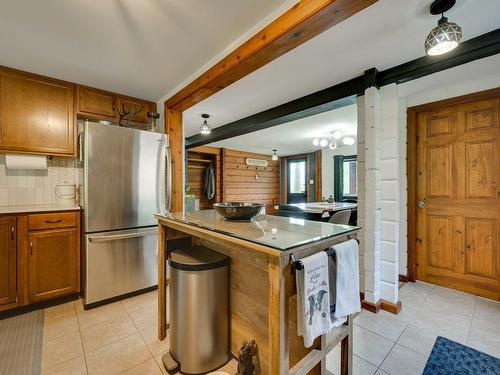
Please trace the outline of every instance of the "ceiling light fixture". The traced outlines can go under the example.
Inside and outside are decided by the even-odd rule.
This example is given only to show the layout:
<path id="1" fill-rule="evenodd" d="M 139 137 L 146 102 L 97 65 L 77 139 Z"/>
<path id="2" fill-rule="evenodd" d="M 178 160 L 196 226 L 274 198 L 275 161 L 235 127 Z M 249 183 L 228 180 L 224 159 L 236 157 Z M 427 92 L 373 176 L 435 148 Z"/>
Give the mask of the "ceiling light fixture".
<path id="1" fill-rule="evenodd" d="M 313 139 L 313 144 L 314 146 L 318 146 L 319 144 L 319 140 L 320 139 L 317 138 Z"/>
<path id="2" fill-rule="evenodd" d="M 337 143 L 335 141 L 331 141 L 329 145 L 329 147 L 332 151 L 333 150 L 337 148 Z"/>
<path id="3" fill-rule="evenodd" d="M 345 137 L 343 140 L 344 145 L 354 145 L 355 141 L 355 139 L 351 137 Z"/>
<path id="4" fill-rule="evenodd" d="M 210 134 L 212 129 L 211 128 L 209 124 L 208 125 L 207 120 L 210 116 L 207 114 L 202 114 L 201 116 L 204 120 L 201 126 L 200 127 L 200 133 L 204 135 L 206 135 Z"/>
<path id="5" fill-rule="evenodd" d="M 272 160 L 277 161 L 279 158 L 276 152 L 278 151 L 275 149 L 273 149 L 273 151 Z"/>
<path id="6" fill-rule="evenodd" d="M 341 132 L 337 130 L 338 131 L 334 131 L 332 134 L 333 138 L 337 140 L 340 140 L 338 139 L 342 138 L 342 134 Z"/>
<path id="7" fill-rule="evenodd" d="M 328 140 L 326 139 L 321 139 L 319 143 L 321 147 L 326 147 L 328 144 Z"/>
<path id="8" fill-rule="evenodd" d="M 425 41 L 425 53 L 432 56 L 444 54 L 456 48 L 461 41 L 462 37 L 462 30 L 460 26 L 453 22 L 449 22 L 447 18 L 443 14 L 455 5 L 456 0 L 435 0 L 430 7 L 430 13 L 433 15 L 442 15 L 441 19 L 438 22 L 438 26 L 432 29 Z"/>

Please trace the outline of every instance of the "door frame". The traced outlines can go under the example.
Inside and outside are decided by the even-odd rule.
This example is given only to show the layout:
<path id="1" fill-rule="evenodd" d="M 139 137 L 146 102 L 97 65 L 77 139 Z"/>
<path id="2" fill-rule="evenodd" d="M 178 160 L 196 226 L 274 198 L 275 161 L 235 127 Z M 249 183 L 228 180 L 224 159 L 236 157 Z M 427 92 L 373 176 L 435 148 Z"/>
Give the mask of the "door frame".
<path id="1" fill-rule="evenodd" d="M 417 212 L 416 206 L 417 198 L 417 137 L 416 120 L 418 112 L 423 112 L 453 105 L 461 104 L 495 97 L 500 95 L 500 87 L 496 88 L 428 103 L 412 107 L 407 108 L 407 275 L 406 277 L 408 281 L 415 281 L 417 273 L 416 270 L 417 265 L 416 248 L 416 230 L 417 222 L 416 218 Z"/>
<path id="2" fill-rule="evenodd" d="M 310 172 L 309 168 L 310 160 L 309 153 L 304 153 L 306 154 L 291 155 L 283 157 L 283 186 L 282 184 L 283 190 L 283 200 L 284 204 L 288 204 L 288 161 L 296 159 L 306 159 L 306 202 L 310 202 L 310 189 L 309 180 Z"/>

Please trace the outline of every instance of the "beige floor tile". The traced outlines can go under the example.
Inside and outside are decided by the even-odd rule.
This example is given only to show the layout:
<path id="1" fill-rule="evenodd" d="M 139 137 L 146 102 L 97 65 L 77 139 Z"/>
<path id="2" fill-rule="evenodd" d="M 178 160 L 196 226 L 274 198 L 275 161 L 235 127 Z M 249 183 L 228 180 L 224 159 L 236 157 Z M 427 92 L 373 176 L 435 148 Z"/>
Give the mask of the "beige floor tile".
<path id="1" fill-rule="evenodd" d="M 57 319 L 63 316 L 72 315 L 76 314 L 75 306 L 74 302 L 69 302 L 67 303 L 48 308 L 44 310 L 44 319 L 45 321 L 55 319 Z"/>
<path id="2" fill-rule="evenodd" d="M 169 346 L 168 345 L 168 338 L 164 339 L 166 340 L 160 341 L 158 338 L 158 333 L 157 326 L 156 324 L 149 327 L 143 329 L 139 331 L 139 332 L 148 346 L 151 351 L 155 356 L 164 352 L 168 350 Z M 167 336 L 168 337 L 168 333 Z"/>
<path id="3" fill-rule="evenodd" d="M 44 332 L 43 336 L 44 342 L 52 340 L 58 337 L 60 337 L 72 332 L 76 332 L 79 330 L 77 318 L 73 307 L 73 312 L 69 312 L 60 314 L 51 314 L 49 318 L 44 320 Z"/>
<path id="4" fill-rule="evenodd" d="M 498 302 L 478 297 L 476 303 L 474 314 L 474 318 L 483 321 L 488 322 L 496 326 L 500 326 L 500 302 Z"/>
<path id="5" fill-rule="evenodd" d="M 86 364 L 83 356 L 78 357 L 62 363 L 54 367 L 51 367 L 43 370 L 42 375 L 87 375 Z"/>
<path id="6" fill-rule="evenodd" d="M 376 367 L 359 357 L 355 355 L 353 357 L 353 375 L 373 375 L 377 371 L 377 367 Z"/>
<path id="7" fill-rule="evenodd" d="M 136 327 L 141 331 L 152 326 L 156 326 L 158 319 L 158 313 L 155 305 L 149 307 L 141 308 L 137 310 L 130 312 L 129 314 Z"/>
<path id="8" fill-rule="evenodd" d="M 410 324 L 403 333 L 397 343 L 402 346 L 414 351 L 425 356 L 429 356 L 431 352 L 437 337 L 442 336 L 454 341 L 465 344 L 465 338 L 461 335 L 453 336 L 453 332 L 445 328 L 441 330 L 437 328 L 431 329 L 425 329 L 413 326 Z"/>
<path id="9" fill-rule="evenodd" d="M 476 296 L 466 293 L 442 287 L 436 286 L 431 291 L 424 304 L 431 307 L 435 310 L 439 311 L 445 314 L 449 312 L 460 312 L 460 314 L 468 317 L 468 318 L 472 317 L 476 300 Z"/>
<path id="10" fill-rule="evenodd" d="M 162 361 L 162 357 L 163 353 L 160 354 L 155 356 L 154 358 L 160 369 L 162 373 L 163 374 L 167 374 L 167 372 L 163 365 Z"/>
<path id="11" fill-rule="evenodd" d="M 391 375 L 421 375 L 426 364 L 427 358 L 419 354 L 396 344 L 382 364 L 380 368 L 384 371 Z"/>
<path id="12" fill-rule="evenodd" d="M 103 374 L 107 375 L 118 374 L 134 367 L 152 358 L 151 354 L 147 348 L 140 335 L 137 333 L 96 350 L 86 354 L 87 367 L 90 375 L 97 374 Z"/>
<path id="13" fill-rule="evenodd" d="M 76 307 L 78 321 L 79 321 L 80 328 L 85 328 L 121 317 L 127 314 L 120 301 L 112 304 L 106 305 L 88 310 L 84 310 L 81 303 L 77 304 L 77 309 Z"/>
<path id="14" fill-rule="evenodd" d="M 162 373 L 155 360 L 153 358 L 136 366 L 128 370 L 123 373 L 125 375 L 161 375 Z"/>
<path id="15" fill-rule="evenodd" d="M 481 330 L 471 329 L 470 333 L 468 338 L 467 345 L 473 348 L 486 353 L 493 356 L 500 358 L 500 335 L 495 333 L 487 332 Z"/>
<path id="16" fill-rule="evenodd" d="M 379 368 L 375 374 L 376 375 L 389 375 L 388 373 L 384 371 Z"/>
<path id="17" fill-rule="evenodd" d="M 381 336 L 356 325 L 354 327 L 354 340 L 353 353 L 378 368 L 392 348 L 395 343 Z"/>
<path id="18" fill-rule="evenodd" d="M 44 369 L 54 367 L 71 359 L 83 356 L 83 351 L 79 332 L 74 332 L 43 343 L 42 352 L 42 366 Z"/>
<path id="19" fill-rule="evenodd" d="M 91 324 L 90 326 L 81 328 L 81 332 L 84 351 L 89 352 L 121 339 L 129 336 L 137 332 L 137 330 L 127 314 L 124 315 L 120 315 L 114 319 L 104 322 L 96 324 Z"/>
<path id="20" fill-rule="evenodd" d="M 136 296 L 123 300 L 122 303 L 126 311 L 130 313 L 130 312 L 135 311 L 139 309 L 150 308 L 157 308 L 157 291 L 154 291 Z"/>
<path id="21" fill-rule="evenodd" d="M 407 325 L 408 324 L 395 318 L 395 315 L 382 310 L 375 314 L 363 309 L 362 312 L 355 318 L 354 322 L 358 325 L 382 336 L 390 340 L 395 342 L 403 332 Z"/>

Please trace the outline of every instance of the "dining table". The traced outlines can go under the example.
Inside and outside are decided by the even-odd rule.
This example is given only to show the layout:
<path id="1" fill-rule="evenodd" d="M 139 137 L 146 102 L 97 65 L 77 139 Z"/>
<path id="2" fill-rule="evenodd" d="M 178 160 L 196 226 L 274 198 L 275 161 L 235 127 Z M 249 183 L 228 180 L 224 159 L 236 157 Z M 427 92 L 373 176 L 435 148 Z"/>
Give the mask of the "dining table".
<path id="1" fill-rule="evenodd" d="M 295 206 L 301 208 L 304 212 L 309 213 L 333 213 L 339 211 L 351 209 L 350 210 L 357 208 L 357 203 L 345 202 L 336 202 L 332 203 L 322 202 L 308 202 L 306 203 L 294 203 L 289 205 Z"/>

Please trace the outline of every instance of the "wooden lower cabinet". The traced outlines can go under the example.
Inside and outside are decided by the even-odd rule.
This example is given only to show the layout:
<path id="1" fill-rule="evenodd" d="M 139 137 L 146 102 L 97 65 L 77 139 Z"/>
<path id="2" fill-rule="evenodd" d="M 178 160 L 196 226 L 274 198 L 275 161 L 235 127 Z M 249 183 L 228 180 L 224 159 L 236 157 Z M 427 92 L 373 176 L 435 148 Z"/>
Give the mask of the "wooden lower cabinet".
<path id="1" fill-rule="evenodd" d="M 37 302 L 69 294 L 78 292 L 78 271 L 79 263 L 78 259 L 79 255 L 78 246 L 79 241 L 77 228 L 63 229 L 39 231 L 29 233 L 29 245 L 30 249 L 28 266 L 29 268 L 29 302 Z"/>
<path id="2" fill-rule="evenodd" d="M 0 305 L 4 305 L 16 302 L 17 298 L 17 243 L 16 239 L 17 233 L 17 223 L 15 217 L 0 217 Z"/>

